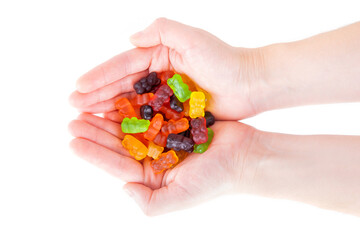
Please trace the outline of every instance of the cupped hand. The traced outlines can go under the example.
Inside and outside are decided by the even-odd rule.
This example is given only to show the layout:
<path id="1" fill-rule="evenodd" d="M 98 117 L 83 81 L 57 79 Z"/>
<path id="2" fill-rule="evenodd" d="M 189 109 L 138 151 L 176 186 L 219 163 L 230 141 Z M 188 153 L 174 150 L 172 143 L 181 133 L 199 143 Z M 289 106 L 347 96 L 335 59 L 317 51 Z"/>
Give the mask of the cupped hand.
<path id="1" fill-rule="evenodd" d="M 156 215 L 189 207 L 223 194 L 237 190 L 244 180 L 245 172 L 248 167 L 247 154 L 254 135 L 254 129 L 241 123 L 235 122 L 218 122 L 212 127 L 215 136 L 208 150 L 202 154 L 192 154 L 174 168 L 160 174 L 154 174 L 150 165 L 150 160 L 146 157 L 142 163 L 133 159 L 121 144 L 121 140 L 124 136 L 120 124 L 112 121 L 89 114 L 83 113 L 75 120 L 70 123 L 69 128 L 74 138 L 70 144 L 76 154 L 101 168 L 118 177 L 127 183 L 124 187 L 125 191 L 129 193 L 147 215 Z"/>
<path id="2" fill-rule="evenodd" d="M 131 41 L 137 48 L 128 51 L 120 54 L 91 70 L 80 78 L 77 82 L 77 89 L 70 97 L 71 103 L 81 111 L 95 113 L 115 111 L 114 104 L 117 98 L 125 96 L 129 97 L 134 91 L 132 85 L 142 77 L 153 71 L 160 72 L 170 70 L 187 75 L 202 88 L 211 94 L 211 99 L 207 109 L 212 112 L 218 120 L 236 120 L 251 116 L 257 113 L 256 99 L 259 94 L 258 85 L 263 73 L 262 53 L 260 49 L 248 49 L 232 47 L 205 31 L 175 22 L 167 19 L 162 18 L 157 20 L 144 30 L 132 36 Z"/>

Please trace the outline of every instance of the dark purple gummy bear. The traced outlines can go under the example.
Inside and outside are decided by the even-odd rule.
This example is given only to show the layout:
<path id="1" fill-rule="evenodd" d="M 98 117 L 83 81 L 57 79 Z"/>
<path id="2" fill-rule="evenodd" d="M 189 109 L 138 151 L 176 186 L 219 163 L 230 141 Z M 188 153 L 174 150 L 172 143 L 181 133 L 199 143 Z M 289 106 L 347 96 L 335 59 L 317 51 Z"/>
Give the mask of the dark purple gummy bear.
<path id="1" fill-rule="evenodd" d="M 156 72 L 153 72 L 148 75 L 148 76 L 143 78 L 138 81 L 133 85 L 134 89 L 137 94 L 141 94 L 150 92 L 157 86 L 161 83 L 161 79 L 157 78 Z"/>
<path id="2" fill-rule="evenodd" d="M 170 98 L 170 108 L 178 112 L 182 112 L 184 110 L 183 103 L 181 103 L 175 95 L 172 95 Z"/>
<path id="3" fill-rule="evenodd" d="M 153 110 L 151 106 L 147 105 L 143 105 L 142 107 L 141 105 L 140 112 L 141 118 L 148 120 L 151 120 L 153 115 Z"/>
<path id="4" fill-rule="evenodd" d="M 191 139 L 180 135 L 174 134 L 169 134 L 167 138 L 167 142 L 166 147 L 174 150 L 177 151 L 183 150 L 190 153 L 193 152 L 194 148 L 194 141 Z"/>
<path id="5" fill-rule="evenodd" d="M 204 117 L 206 120 L 206 126 L 207 128 L 213 125 L 214 125 L 215 121 L 215 118 L 211 112 L 207 111 L 205 111 L 205 115 Z"/>
<path id="6" fill-rule="evenodd" d="M 161 82 L 161 81 L 158 77 L 157 79 L 157 75 L 156 72 L 151 72 L 147 77 L 147 81 L 149 85 L 156 86 L 160 84 Z"/>

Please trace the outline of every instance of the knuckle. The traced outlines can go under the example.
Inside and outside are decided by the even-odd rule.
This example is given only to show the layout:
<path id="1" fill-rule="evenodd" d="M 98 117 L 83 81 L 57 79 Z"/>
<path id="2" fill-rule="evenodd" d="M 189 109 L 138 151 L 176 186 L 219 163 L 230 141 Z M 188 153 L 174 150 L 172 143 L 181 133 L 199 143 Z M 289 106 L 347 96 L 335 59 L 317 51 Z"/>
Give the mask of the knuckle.
<path id="1" fill-rule="evenodd" d="M 168 19 L 164 17 L 160 17 L 159 19 L 158 17 L 155 21 L 155 24 L 159 27 L 163 27 L 166 23 L 168 20 Z"/>

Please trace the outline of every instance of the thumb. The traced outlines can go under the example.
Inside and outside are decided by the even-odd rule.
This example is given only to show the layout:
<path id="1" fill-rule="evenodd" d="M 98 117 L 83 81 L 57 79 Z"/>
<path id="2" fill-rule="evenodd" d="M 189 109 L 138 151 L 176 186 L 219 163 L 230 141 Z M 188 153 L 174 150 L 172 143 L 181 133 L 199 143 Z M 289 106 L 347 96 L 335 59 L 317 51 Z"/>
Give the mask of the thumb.
<path id="1" fill-rule="evenodd" d="M 147 216 L 153 216 L 162 214 L 179 209 L 184 207 L 185 203 L 189 201 L 190 197 L 188 193 L 185 190 L 174 183 L 171 183 L 167 186 L 154 190 L 142 184 L 138 183 L 126 183 L 123 188 L 126 193 L 133 198 L 142 210 Z"/>
<path id="2" fill-rule="evenodd" d="M 176 50 L 180 52 L 183 50 L 188 49 L 201 35 L 202 30 L 191 27 L 187 25 L 182 24 L 178 22 L 164 18 L 158 18 L 149 26 L 144 30 L 134 34 L 130 38 L 131 43 L 138 47 L 150 47 L 155 46 L 161 44 L 168 47 Z"/>

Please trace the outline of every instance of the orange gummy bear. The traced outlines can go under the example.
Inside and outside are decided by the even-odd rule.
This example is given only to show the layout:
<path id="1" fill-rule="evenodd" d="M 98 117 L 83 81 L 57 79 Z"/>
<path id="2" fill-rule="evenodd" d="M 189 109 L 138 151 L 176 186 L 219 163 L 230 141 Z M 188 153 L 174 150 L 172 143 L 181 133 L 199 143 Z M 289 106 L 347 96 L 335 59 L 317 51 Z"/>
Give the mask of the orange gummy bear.
<path id="1" fill-rule="evenodd" d="M 115 103 L 115 108 L 118 109 L 120 115 L 125 118 L 126 117 L 128 118 L 137 117 L 137 116 L 133 107 L 130 102 L 127 98 L 119 98 Z"/>
<path id="2" fill-rule="evenodd" d="M 159 113 L 155 115 L 151 121 L 148 129 L 144 134 L 144 138 L 150 141 L 154 140 L 154 139 L 159 132 L 162 126 L 164 121 L 163 118 L 162 114 L 159 114 Z"/>
<path id="3" fill-rule="evenodd" d="M 178 163 L 184 160 L 189 154 L 189 153 L 183 150 L 179 150 L 181 151 L 175 151 L 175 152 L 178 157 Z"/>
<path id="4" fill-rule="evenodd" d="M 134 137 L 130 135 L 126 135 L 123 140 L 122 143 L 123 147 L 129 151 L 130 155 L 132 155 L 136 160 L 140 160 L 146 157 L 148 150 L 146 146 L 144 144 Z"/>
<path id="5" fill-rule="evenodd" d="M 148 141 L 144 138 L 143 133 L 136 133 L 132 134 L 129 134 L 134 137 L 141 142 L 146 146 L 150 145 L 149 144 L 149 141 Z"/>
<path id="6" fill-rule="evenodd" d="M 162 135 L 163 133 L 166 137 L 167 136 L 171 133 L 177 134 L 178 133 L 185 131 L 189 128 L 189 124 L 188 119 L 184 118 L 180 118 L 182 119 L 175 121 L 171 119 L 168 123 L 163 125 L 161 129 Z"/>
<path id="7" fill-rule="evenodd" d="M 189 110 L 190 108 L 189 104 L 189 100 L 188 100 L 183 103 L 184 111 L 183 111 L 185 116 L 187 116 L 188 118 L 189 114 Z"/>

